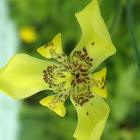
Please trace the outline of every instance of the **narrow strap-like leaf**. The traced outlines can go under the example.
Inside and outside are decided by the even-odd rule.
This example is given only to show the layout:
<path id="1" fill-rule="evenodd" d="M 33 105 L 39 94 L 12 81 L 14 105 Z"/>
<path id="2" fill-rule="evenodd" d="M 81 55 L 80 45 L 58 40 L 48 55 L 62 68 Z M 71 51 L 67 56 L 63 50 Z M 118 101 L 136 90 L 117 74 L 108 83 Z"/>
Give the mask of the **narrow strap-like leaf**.
<path id="1" fill-rule="evenodd" d="M 135 33 L 134 24 L 132 14 L 132 1 L 131 0 L 127 0 L 127 19 L 128 27 L 130 34 L 132 45 L 134 52 L 137 66 L 139 74 L 140 77 L 140 53 L 138 48 L 138 44 Z"/>
<path id="2" fill-rule="evenodd" d="M 113 19 L 109 30 L 111 37 L 113 35 L 115 30 L 120 16 L 119 16 L 121 12 L 122 4 L 122 0 L 118 0 L 114 2 L 117 4 L 115 8 L 115 11 Z"/>

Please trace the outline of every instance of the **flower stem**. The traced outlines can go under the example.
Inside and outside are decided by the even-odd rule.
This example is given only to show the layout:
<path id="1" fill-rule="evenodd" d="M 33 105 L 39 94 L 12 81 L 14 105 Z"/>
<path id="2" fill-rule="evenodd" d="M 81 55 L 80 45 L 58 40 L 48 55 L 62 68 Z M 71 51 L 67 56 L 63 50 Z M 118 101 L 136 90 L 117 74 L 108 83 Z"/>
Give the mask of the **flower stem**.
<path id="1" fill-rule="evenodd" d="M 115 9 L 114 17 L 112 21 L 112 23 L 109 30 L 111 36 L 113 36 L 114 32 L 118 22 L 120 16 L 119 16 L 121 11 L 122 3 L 122 2 L 123 1 L 119 0 L 117 2 L 116 0 L 116 5 L 117 5 Z"/>
<path id="2" fill-rule="evenodd" d="M 134 51 L 136 62 L 139 74 L 140 77 L 140 55 L 138 47 L 138 43 L 136 37 L 134 28 L 134 24 L 132 14 L 132 0 L 127 0 L 127 19 L 128 27 L 131 39 L 132 46 Z"/>

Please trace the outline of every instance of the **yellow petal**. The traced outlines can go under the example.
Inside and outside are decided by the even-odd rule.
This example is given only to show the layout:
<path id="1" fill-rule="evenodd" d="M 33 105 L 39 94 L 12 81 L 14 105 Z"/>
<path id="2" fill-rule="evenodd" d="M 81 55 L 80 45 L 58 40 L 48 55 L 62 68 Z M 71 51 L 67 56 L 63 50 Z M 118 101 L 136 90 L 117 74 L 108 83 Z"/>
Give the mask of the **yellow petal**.
<path id="1" fill-rule="evenodd" d="M 105 66 L 102 70 L 93 74 L 93 89 L 94 93 L 95 93 L 100 96 L 106 98 L 107 98 L 107 91 L 105 83 L 106 77 L 106 71 L 107 71 Z"/>
<path id="2" fill-rule="evenodd" d="M 25 54 L 18 54 L 14 56 L 13 56 L 9 62 L 4 68 L 0 69 L 0 91 L 10 96 L 15 99 L 20 99 L 28 97 L 42 90 L 48 89 L 52 90 L 51 89 L 59 88 L 54 85 L 54 77 L 57 72 L 52 70 L 51 72 L 49 71 L 52 75 L 51 82 L 49 80 L 47 76 L 48 69 L 52 68 L 55 70 L 57 70 L 59 66 L 59 65 L 53 62 L 46 61 L 40 60 L 38 59 Z"/>
<path id="3" fill-rule="evenodd" d="M 110 111 L 110 109 L 108 105 L 102 98 L 95 94 L 92 94 L 95 96 L 89 100 L 89 101 L 85 103 L 81 106 L 82 105 L 75 105 L 75 101 L 73 99 L 71 95 L 71 100 L 76 109 L 77 113 L 78 119 L 77 127 L 75 131 L 74 136 L 76 139 L 77 140 L 100 140 L 101 135 L 103 130 L 108 116 Z"/>
<path id="4" fill-rule="evenodd" d="M 54 96 L 53 95 L 46 97 L 40 101 L 40 104 L 44 106 L 48 107 L 55 112 L 57 112 L 55 113 L 62 117 L 64 117 L 66 113 L 66 110 L 62 102 L 57 103 L 56 102 L 54 106 L 53 102 L 54 103 L 52 100 L 54 100 Z"/>
<path id="5" fill-rule="evenodd" d="M 68 96 L 70 91 L 70 89 L 64 90 L 66 89 L 61 89 L 63 90 L 59 90 L 57 93 L 57 94 L 46 97 L 40 101 L 40 104 L 49 108 L 55 112 L 57 114 L 62 117 L 64 117 L 66 113 L 66 110 L 64 106 L 64 103 Z"/>
<path id="6" fill-rule="evenodd" d="M 55 111 L 59 116 L 64 117 L 66 113 L 66 110 L 62 102 L 58 104 L 55 110 Z"/>
<path id="7" fill-rule="evenodd" d="M 79 43 L 76 47 L 71 54 L 71 59 L 75 64 L 75 66 L 78 66 L 80 64 L 77 64 L 75 59 L 78 59 L 78 62 L 83 64 L 85 67 L 85 64 L 89 72 L 93 71 L 100 63 L 101 63 L 107 58 L 112 55 L 117 51 L 112 43 L 110 36 L 105 24 L 101 15 L 98 3 L 98 0 L 93 0 L 87 7 L 80 12 L 76 14 L 76 18 L 77 18 L 82 30 L 82 35 L 81 39 Z"/>
<path id="8" fill-rule="evenodd" d="M 46 58 L 48 58 L 48 59 L 57 57 L 57 53 L 58 54 L 62 52 L 61 37 L 61 33 L 57 34 L 53 40 L 49 43 L 37 49 L 37 50 L 40 54 Z"/>
<path id="9" fill-rule="evenodd" d="M 65 67 L 66 70 L 72 70 L 73 66 L 70 61 L 66 54 L 62 51 L 61 38 L 61 33 L 60 33 L 58 34 L 57 34 L 53 40 L 49 43 L 37 49 L 38 52 L 43 56 L 49 59 L 54 58 L 61 64 Z"/>
<path id="10" fill-rule="evenodd" d="M 86 82 L 82 81 L 80 83 L 76 83 L 76 81 L 74 81 L 72 87 L 70 97 L 71 100 L 76 109 L 78 117 L 78 121 L 76 130 L 75 131 L 74 136 L 76 139 L 77 140 L 99 140 L 101 136 L 105 123 L 110 111 L 110 109 L 106 102 L 99 96 L 94 93 L 91 80 Z M 89 77 L 90 79 L 90 76 Z"/>

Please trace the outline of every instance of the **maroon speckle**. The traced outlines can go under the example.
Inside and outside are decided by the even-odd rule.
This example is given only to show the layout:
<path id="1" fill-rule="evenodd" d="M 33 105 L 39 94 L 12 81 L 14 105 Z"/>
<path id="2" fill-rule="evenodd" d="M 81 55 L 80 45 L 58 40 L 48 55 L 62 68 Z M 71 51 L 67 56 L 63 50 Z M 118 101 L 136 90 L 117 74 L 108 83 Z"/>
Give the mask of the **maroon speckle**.
<path id="1" fill-rule="evenodd" d="M 44 70 L 43 73 L 46 73 L 46 70 Z"/>
<path id="2" fill-rule="evenodd" d="M 83 82 L 82 81 L 81 79 L 77 79 L 76 81 L 78 84 Z"/>

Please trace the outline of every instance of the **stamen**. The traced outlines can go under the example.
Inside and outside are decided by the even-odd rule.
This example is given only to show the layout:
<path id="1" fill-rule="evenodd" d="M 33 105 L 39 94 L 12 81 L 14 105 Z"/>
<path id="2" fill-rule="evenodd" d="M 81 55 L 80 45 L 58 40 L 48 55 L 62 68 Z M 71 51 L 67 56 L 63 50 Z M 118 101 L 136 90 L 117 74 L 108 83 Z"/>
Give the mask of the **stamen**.
<path id="1" fill-rule="evenodd" d="M 73 82 L 74 76 L 69 72 L 62 72 L 64 75 L 64 77 L 56 77 L 57 81 L 56 79 L 55 84 L 60 84 L 58 83 L 66 82 L 64 87 L 62 88 L 65 89 L 72 87 L 71 86 L 72 80 Z"/>

